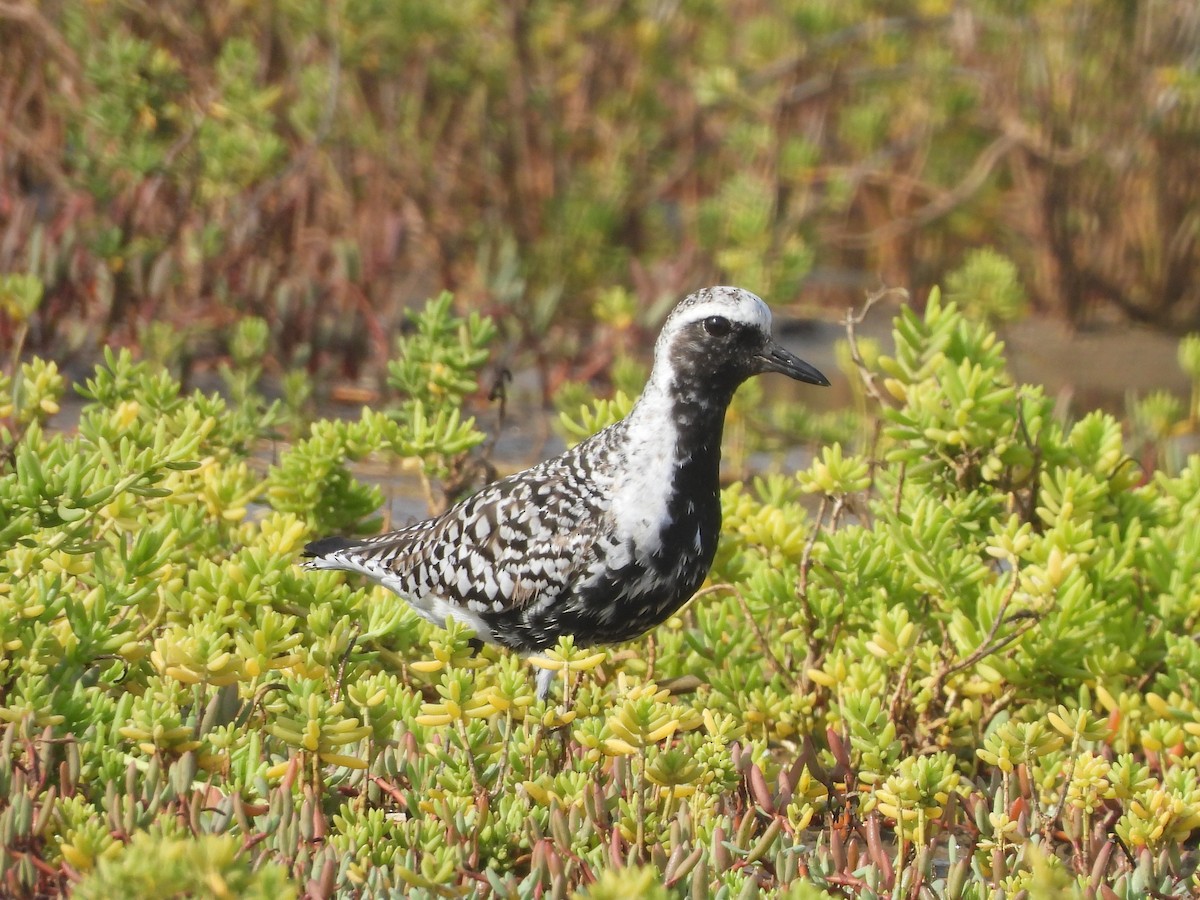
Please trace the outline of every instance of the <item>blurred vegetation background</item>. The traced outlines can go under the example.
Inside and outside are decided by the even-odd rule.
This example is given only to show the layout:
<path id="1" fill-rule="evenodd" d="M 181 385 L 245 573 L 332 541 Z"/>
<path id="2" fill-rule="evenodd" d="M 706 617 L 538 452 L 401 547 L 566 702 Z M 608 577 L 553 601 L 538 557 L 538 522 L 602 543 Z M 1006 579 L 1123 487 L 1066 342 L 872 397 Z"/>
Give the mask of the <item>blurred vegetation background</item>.
<path id="1" fill-rule="evenodd" d="M 1200 9 L 1193 1 L 1048 0 L 1044 2 L 835 0 L 612 0 L 575 5 L 535 0 L 263 0 L 119 0 L 1 0 L 0 22 L 0 271 L 38 276 L 46 292 L 23 337 L 30 351 L 90 364 L 100 343 L 138 343 L 186 373 L 195 360 L 225 355 L 233 321 L 248 313 L 265 319 L 276 364 L 380 378 L 406 309 L 446 288 L 460 306 L 496 316 L 510 347 L 532 353 L 546 389 L 604 364 L 604 310 L 615 288 L 634 298 L 635 326 L 649 325 L 665 304 L 704 282 L 744 283 L 785 308 L 844 307 L 881 283 L 907 286 L 917 296 L 963 264 L 969 293 L 972 252 L 987 245 L 1012 262 L 1033 308 L 1076 325 L 1110 314 L 1175 330 L 1200 326 L 1200 153 Z M 16 324 L 0 317 L 0 341 L 13 341 Z"/>

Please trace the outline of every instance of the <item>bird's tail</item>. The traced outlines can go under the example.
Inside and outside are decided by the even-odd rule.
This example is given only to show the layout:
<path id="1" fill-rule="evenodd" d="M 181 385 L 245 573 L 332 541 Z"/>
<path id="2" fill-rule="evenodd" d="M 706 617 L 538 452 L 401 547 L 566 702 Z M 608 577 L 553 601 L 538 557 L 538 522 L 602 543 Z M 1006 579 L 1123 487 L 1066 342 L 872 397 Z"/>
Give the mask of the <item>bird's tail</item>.
<path id="1" fill-rule="evenodd" d="M 303 550 L 303 556 L 307 558 L 320 557 L 353 547 L 359 542 L 343 536 L 328 536 L 307 543 Z"/>
<path id="2" fill-rule="evenodd" d="M 355 547 L 359 542 L 342 536 L 328 536 L 309 542 L 303 549 L 302 556 L 310 561 L 303 564 L 307 568 L 344 568 L 346 564 L 332 557 L 341 552 Z"/>

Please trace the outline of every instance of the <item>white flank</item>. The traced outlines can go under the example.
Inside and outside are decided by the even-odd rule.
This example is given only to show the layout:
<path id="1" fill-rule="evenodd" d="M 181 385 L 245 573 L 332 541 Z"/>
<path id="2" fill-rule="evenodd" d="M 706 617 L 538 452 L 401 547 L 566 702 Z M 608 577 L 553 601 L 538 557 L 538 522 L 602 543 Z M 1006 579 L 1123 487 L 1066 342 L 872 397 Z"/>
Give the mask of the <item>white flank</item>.
<path id="1" fill-rule="evenodd" d="M 376 562 L 365 562 L 343 552 L 335 552 L 326 557 L 318 557 L 305 562 L 306 567 L 314 569 L 332 569 L 355 572 L 365 575 L 408 602 L 417 613 L 433 624 L 444 628 L 447 618 L 452 618 L 470 627 L 481 640 L 492 641 L 492 633 L 490 628 L 475 610 L 449 602 L 435 596 L 415 596 L 406 587 L 402 578 Z"/>
<path id="2" fill-rule="evenodd" d="M 407 593 L 401 579 L 393 575 L 381 577 L 368 571 L 368 574 L 386 588 L 407 600 L 416 612 L 428 621 L 440 627 L 444 627 L 447 619 L 451 618 L 469 627 L 482 640 L 492 642 L 492 633 L 490 628 L 476 611 L 432 595 L 417 597 Z"/>

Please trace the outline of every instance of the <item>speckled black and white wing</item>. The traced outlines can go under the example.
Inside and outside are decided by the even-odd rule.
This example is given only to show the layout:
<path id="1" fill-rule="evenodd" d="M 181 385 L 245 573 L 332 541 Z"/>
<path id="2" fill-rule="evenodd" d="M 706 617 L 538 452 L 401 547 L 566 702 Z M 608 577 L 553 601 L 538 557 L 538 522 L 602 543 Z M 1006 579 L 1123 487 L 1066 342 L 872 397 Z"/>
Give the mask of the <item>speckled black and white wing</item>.
<path id="1" fill-rule="evenodd" d="M 601 464 L 609 436 L 601 434 L 564 455 L 487 486 L 441 516 L 386 534 L 362 540 L 332 538 L 310 544 L 308 567 L 341 569 L 363 573 L 408 600 L 421 615 L 440 626 L 451 616 L 469 625 L 481 639 L 523 649 L 526 642 L 493 633 L 496 622 L 518 620 L 532 603 L 553 606 L 560 596 L 571 592 L 598 564 L 593 550 L 598 534 L 606 527 L 610 503 L 609 480 Z"/>

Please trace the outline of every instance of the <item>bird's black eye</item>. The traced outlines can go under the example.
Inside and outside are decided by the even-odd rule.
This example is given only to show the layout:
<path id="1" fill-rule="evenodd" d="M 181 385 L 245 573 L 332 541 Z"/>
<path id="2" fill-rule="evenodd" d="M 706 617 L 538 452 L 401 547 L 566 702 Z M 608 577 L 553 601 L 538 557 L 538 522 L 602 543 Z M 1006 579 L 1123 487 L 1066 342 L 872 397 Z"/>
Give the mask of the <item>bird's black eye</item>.
<path id="1" fill-rule="evenodd" d="M 724 317 L 720 316 L 711 316 L 704 319 L 702 323 L 704 328 L 709 335 L 720 337 L 729 334 L 732 327 L 730 321 Z"/>

